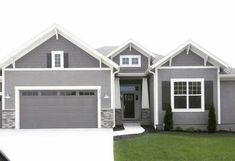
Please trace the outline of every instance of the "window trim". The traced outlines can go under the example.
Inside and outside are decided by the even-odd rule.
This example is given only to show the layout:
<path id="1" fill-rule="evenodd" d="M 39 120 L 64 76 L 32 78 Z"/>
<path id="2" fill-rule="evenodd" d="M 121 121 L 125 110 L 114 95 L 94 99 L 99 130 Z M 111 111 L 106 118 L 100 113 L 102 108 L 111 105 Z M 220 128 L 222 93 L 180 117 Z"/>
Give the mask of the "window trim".
<path id="1" fill-rule="evenodd" d="M 120 55 L 120 66 L 123 67 L 141 67 L 141 55 Z M 129 64 L 123 64 L 122 59 L 124 58 L 128 58 L 129 60 Z M 138 58 L 138 64 L 132 64 L 132 58 Z"/>
<path id="2" fill-rule="evenodd" d="M 58 69 L 63 68 L 64 68 L 64 51 L 51 51 L 51 61 L 52 59 L 51 63 L 51 67 L 54 68 Z M 55 67 L 55 55 L 58 54 L 60 55 L 60 63 L 61 61 L 60 67 Z"/>
<path id="3" fill-rule="evenodd" d="M 205 110 L 205 100 L 204 83 L 204 78 L 183 78 L 179 79 L 171 79 L 171 87 L 170 85 L 171 91 L 171 102 L 172 112 L 204 112 Z M 186 104 L 188 106 L 184 109 L 175 109 L 174 106 L 174 82 L 186 82 L 187 91 L 186 96 L 186 102 L 187 100 Z M 201 82 L 201 108 L 199 109 L 195 109 L 189 108 L 189 95 L 190 97 L 189 91 L 189 87 L 188 82 Z"/>

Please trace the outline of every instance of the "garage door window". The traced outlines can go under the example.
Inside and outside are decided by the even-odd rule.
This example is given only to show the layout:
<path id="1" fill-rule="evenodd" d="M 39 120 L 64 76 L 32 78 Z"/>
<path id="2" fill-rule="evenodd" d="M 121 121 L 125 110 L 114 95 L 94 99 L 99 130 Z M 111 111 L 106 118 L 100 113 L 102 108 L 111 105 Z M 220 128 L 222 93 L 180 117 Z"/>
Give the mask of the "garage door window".
<path id="1" fill-rule="evenodd" d="M 41 96 L 56 96 L 57 95 L 57 91 L 42 91 L 41 94 Z"/>
<path id="2" fill-rule="evenodd" d="M 38 92 L 36 91 L 23 91 L 22 94 L 22 96 L 38 96 Z"/>
<path id="3" fill-rule="evenodd" d="M 85 95 L 83 96 L 91 95 L 95 95 L 95 93 L 91 91 L 81 91 L 80 90 L 79 95 L 81 96 Z"/>
<path id="4" fill-rule="evenodd" d="M 61 91 L 60 94 L 62 96 L 76 96 L 76 91 Z"/>

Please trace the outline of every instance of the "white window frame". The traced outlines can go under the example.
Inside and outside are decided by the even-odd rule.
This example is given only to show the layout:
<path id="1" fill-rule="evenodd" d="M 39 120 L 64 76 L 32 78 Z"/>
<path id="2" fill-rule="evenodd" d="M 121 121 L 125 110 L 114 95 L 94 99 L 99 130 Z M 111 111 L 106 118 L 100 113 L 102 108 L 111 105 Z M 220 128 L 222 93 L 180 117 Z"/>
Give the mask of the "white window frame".
<path id="1" fill-rule="evenodd" d="M 141 67 L 141 55 L 121 55 L 120 58 L 120 66 L 123 67 Z M 125 58 L 129 59 L 129 64 L 123 64 L 122 59 Z M 132 58 L 138 58 L 138 64 L 132 64 Z"/>
<path id="2" fill-rule="evenodd" d="M 51 51 L 51 61 L 52 59 L 51 64 L 52 68 L 58 68 L 56 69 L 60 68 L 64 68 L 64 51 Z M 61 61 L 60 67 L 56 67 L 55 64 L 55 55 L 58 54 L 60 55 L 60 63 Z"/>
<path id="3" fill-rule="evenodd" d="M 204 88 L 204 79 L 202 78 L 193 78 L 187 79 L 189 78 L 184 78 L 182 79 L 171 79 L 171 102 L 172 112 L 204 112 L 205 110 L 205 106 L 204 102 L 205 97 Z M 174 82 L 186 82 L 186 102 L 187 100 L 186 105 L 187 107 L 184 109 L 175 109 L 174 106 Z M 189 82 L 201 82 L 201 95 L 200 93 L 201 99 L 201 108 L 195 109 L 189 108 L 189 96 L 192 94 L 189 94 Z M 182 96 L 185 96 L 185 94 L 182 94 Z"/>

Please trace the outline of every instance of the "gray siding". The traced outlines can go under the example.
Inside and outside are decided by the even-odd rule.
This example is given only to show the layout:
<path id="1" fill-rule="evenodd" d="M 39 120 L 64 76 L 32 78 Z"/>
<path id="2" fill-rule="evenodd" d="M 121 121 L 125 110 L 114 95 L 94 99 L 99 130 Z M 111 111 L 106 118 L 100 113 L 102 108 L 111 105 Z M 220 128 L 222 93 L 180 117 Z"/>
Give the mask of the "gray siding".
<path id="1" fill-rule="evenodd" d="M 120 69 L 120 73 L 141 73 L 145 72 L 148 68 L 148 58 L 133 48 L 132 47 L 131 52 L 128 47 L 127 49 L 126 49 L 119 54 L 113 58 L 113 61 L 120 65 L 120 55 L 140 55 L 141 57 L 141 67 L 121 67 Z"/>
<path id="2" fill-rule="evenodd" d="M 200 66 L 204 65 L 204 60 L 196 54 L 193 52 L 191 51 L 190 50 L 188 55 L 186 50 L 183 51 L 183 52 L 176 56 L 172 59 L 172 66 Z"/>
<path id="3" fill-rule="evenodd" d="M 221 123 L 224 124 L 233 124 L 234 128 L 235 126 L 235 81 L 221 81 Z"/>
<path id="4" fill-rule="evenodd" d="M 154 120 L 154 77 L 151 75 L 148 80 L 149 86 L 149 101 L 151 116 L 151 120 L 153 124 Z"/>
<path id="5" fill-rule="evenodd" d="M 2 128 L 2 96 L 0 96 L 1 97 L 0 106 L 0 128 Z"/>
<path id="6" fill-rule="evenodd" d="M 162 125 L 165 112 L 162 109 L 162 89 L 161 85 L 162 81 L 170 81 L 171 78 L 204 78 L 206 82 L 207 81 L 213 81 L 213 90 L 214 94 L 213 95 L 214 104 L 217 114 L 217 69 L 167 69 L 160 69 L 158 73 L 159 73 L 158 77 L 158 84 L 159 86 L 158 91 L 158 95 L 159 117 L 159 121 L 160 125 Z M 187 125 L 191 126 L 198 125 L 202 125 L 205 127 L 206 123 L 207 125 L 208 115 L 208 111 L 204 112 L 177 112 L 173 113 L 174 121 L 175 126 L 180 125 Z"/>
<path id="7" fill-rule="evenodd" d="M 110 98 L 108 99 L 104 99 L 105 92 L 111 97 L 110 70 L 104 71 L 6 71 L 5 74 L 5 91 L 7 94 L 8 92 L 11 97 L 10 99 L 5 99 L 5 103 L 6 109 L 14 109 L 15 105 L 15 92 L 14 87 L 17 86 L 101 86 L 101 107 L 104 108 L 110 108 L 111 106 L 111 102 Z"/>
<path id="8" fill-rule="evenodd" d="M 68 53 L 69 66 L 70 68 L 89 67 L 99 67 L 99 61 L 92 56 L 69 41 L 63 37 L 59 35 L 59 39 L 57 41 L 55 36 L 52 37 L 42 44 L 34 49 L 24 56 L 15 62 L 16 68 L 47 68 L 47 53 L 51 53 L 51 51 L 55 51 L 60 50 L 64 51 L 64 53 Z"/>

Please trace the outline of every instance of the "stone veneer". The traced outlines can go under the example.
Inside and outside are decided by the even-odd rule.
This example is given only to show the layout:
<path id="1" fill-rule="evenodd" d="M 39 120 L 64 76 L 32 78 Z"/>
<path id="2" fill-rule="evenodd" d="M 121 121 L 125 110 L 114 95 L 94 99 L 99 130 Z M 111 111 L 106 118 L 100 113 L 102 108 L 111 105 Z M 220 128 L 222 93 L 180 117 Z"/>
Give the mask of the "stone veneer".
<path id="1" fill-rule="evenodd" d="M 143 125 L 152 125 L 151 116 L 151 114 L 150 109 L 141 109 L 141 120 L 132 121 L 135 122 L 139 122 Z M 117 125 L 121 125 L 123 124 L 122 117 L 122 109 L 115 109 L 115 124 Z"/>
<path id="2" fill-rule="evenodd" d="M 11 129 L 15 128 L 15 111 L 13 110 L 3 110 L 2 113 L 2 128 L 7 129 Z M 101 112 L 101 127 L 104 128 L 112 128 L 114 123 L 113 120 L 114 115 L 113 110 L 114 109 L 102 109 Z"/>
<path id="3" fill-rule="evenodd" d="M 2 128 L 8 129 L 12 129 L 15 128 L 15 110 L 3 110 L 2 113 Z"/>
<path id="4" fill-rule="evenodd" d="M 101 112 L 101 127 L 104 128 L 112 128 L 114 124 L 114 118 L 113 118 L 114 116 L 113 109 L 102 109 Z"/>

